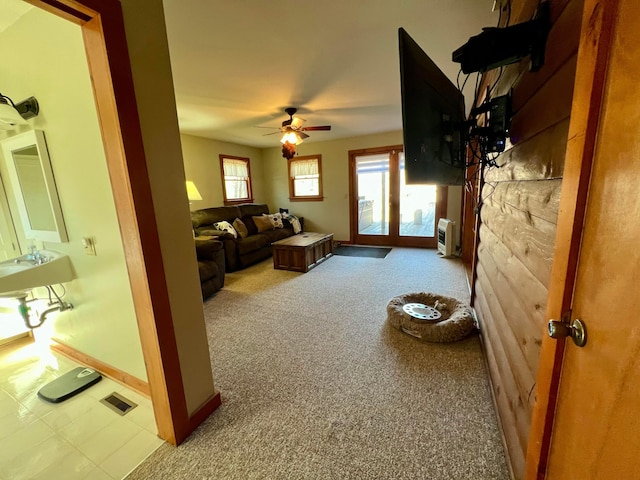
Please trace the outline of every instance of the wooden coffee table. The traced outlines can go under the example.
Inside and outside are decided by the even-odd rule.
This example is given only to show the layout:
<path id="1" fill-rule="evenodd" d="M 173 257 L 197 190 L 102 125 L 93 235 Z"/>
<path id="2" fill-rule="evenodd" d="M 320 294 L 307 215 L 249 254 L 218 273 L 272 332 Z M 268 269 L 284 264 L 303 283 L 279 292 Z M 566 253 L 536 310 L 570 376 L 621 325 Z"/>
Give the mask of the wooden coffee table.
<path id="1" fill-rule="evenodd" d="M 333 255 L 333 234 L 329 234 L 308 232 L 304 232 L 273 243 L 272 250 L 275 269 L 289 270 L 300 272 L 306 272 L 317 265 L 321 262 Z"/>

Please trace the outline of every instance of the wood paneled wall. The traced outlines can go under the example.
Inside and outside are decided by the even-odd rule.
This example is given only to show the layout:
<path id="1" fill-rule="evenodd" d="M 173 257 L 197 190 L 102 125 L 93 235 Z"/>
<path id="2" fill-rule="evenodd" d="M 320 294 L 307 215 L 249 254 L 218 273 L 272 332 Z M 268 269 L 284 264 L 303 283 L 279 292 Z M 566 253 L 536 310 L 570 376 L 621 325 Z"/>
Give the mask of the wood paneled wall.
<path id="1" fill-rule="evenodd" d="M 551 14 L 553 26 L 548 39 L 545 64 L 539 72 L 529 72 L 528 60 L 505 68 L 502 73 L 497 69 L 485 75 L 484 85 L 494 86 L 492 97 L 512 92 L 514 113 L 511 132 L 511 145 L 497 160 L 498 167 L 484 167 L 484 181 L 479 201 L 473 199 L 473 192 L 468 193 L 468 211 L 479 212 L 478 239 L 475 252 L 474 306 L 480 323 L 494 394 L 512 468 L 515 478 L 523 478 L 541 341 L 546 322 L 545 313 L 555 237 L 557 216 L 575 73 L 583 0 L 550 0 Z M 539 0 L 512 0 L 510 25 L 531 19 Z M 474 219 L 466 218 L 467 238 L 475 238 Z M 506 7 L 501 18 L 507 18 Z"/>

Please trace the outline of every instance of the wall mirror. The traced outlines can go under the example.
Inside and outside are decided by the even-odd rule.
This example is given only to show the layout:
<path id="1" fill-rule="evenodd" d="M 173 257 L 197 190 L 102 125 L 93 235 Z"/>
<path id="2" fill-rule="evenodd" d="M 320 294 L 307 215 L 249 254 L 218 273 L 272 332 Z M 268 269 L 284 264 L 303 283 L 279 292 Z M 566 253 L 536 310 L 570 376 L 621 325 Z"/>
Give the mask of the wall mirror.
<path id="1" fill-rule="evenodd" d="M 39 130 L 34 130 L 10 137 L 1 141 L 3 155 L 18 208 L 22 225 L 26 238 L 59 243 L 68 241 L 57 190 L 43 132 Z"/>

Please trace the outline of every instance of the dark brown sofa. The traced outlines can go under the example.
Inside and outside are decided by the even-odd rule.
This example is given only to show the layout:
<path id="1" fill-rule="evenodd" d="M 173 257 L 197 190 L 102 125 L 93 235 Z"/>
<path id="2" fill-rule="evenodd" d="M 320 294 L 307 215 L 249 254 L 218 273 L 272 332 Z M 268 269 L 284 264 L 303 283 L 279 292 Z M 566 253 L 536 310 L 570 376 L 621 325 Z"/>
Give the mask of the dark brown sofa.
<path id="1" fill-rule="evenodd" d="M 222 241 L 211 239 L 201 239 L 195 238 L 195 243 L 201 287 L 203 300 L 205 300 L 223 287 L 225 278 L 225 259 Z"/>
<path id="2" fill-rule="evenodd" d="M 224 244 L 225 266 L 227 273 L 246 267 L 271 256 L 271 243 L 294 235 L 294 230 L 289 222 L 283 220 L 284 227 L 265 231 L 259 233 L 252 217 L 271 213 L 267 204 L 243 204 L 235 206 L 215 207 L 190 212 L 195 235 L 216 235 Z M 214 224 L 222 221 L 226 221 L 232 224 L 236 218 L 241 219 L 246 226 L 248 231 L 246 238 L 234 238 L 230 233 L 215 229 Z M 300 218 L 301 226 L 304 219 Z"/>

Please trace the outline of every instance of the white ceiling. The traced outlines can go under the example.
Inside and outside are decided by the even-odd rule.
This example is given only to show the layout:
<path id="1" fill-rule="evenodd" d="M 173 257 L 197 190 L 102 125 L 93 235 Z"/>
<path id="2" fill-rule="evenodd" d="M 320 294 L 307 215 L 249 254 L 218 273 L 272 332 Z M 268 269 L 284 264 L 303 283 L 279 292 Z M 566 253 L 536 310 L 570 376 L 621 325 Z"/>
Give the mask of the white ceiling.
<path id="1" fill-rule="evenodd" d="M 402 129 L 398 45 L 398 28 L 403 27 L 455 84 L 459 66 L 451 61 L 451 53 L 486 26 L 495 26 L 499 14 L 492 11 L 493 0 L 163 0 L 165 12 L 180 128 L 183 133 L 258 147 L 278 146 L 280 135 L 264 135 L 275 130 L 287 116 L 283 109 L 290 106 L 298 107 L 298 116 L 306 120 L 305 126 L 332 125 L 332 131 L 311 132 L 306 142 L 323 141 Z M 21 0 L 0 0 L 0 32 L 13 23 L 31 7 Z M 468 106 L 471 101 L 474 77 L 464 91 Z"/>
<path id="2" fill-rule="evenodd" d="M 210 0 L 163 0 L 169 41 L 180 128 L 183 133 L 258 147 L 279 146 L 279 135 L 263 136 L 271 131 L 260 127 L 278 127 L 287 117 L 283 108 L 290 106 L 299 108 L 298 116 L 306 120 L 305 126 L 331 124 L 331 132 L 311 132 L 307 143 L 402 129 L 398 48 L 398 28 L 403 27 L 455 84 L 459 66 L 451 61 L 451 53 L 487 26 L 496 26 L 498 14 L 492 11 L 493 0 Z M 464 89 L 469 105 L 475 74 Z"/>

